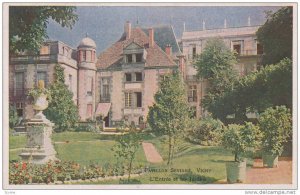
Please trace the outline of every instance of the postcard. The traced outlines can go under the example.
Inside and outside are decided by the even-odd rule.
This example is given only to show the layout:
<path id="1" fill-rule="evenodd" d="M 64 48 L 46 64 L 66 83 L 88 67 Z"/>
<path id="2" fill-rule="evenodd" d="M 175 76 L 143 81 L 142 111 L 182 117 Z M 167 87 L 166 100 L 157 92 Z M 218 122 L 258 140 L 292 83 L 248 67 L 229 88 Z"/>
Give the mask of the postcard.
<path id="1" fill-rule="evenodd" d="M 94 3 L 3 3 L 3 146 L 3 190 L 28 189 L 206 189 L 279 190 L 287 194 L 294 194 L 297 187 L 297 81 L 297 3 Z"/>

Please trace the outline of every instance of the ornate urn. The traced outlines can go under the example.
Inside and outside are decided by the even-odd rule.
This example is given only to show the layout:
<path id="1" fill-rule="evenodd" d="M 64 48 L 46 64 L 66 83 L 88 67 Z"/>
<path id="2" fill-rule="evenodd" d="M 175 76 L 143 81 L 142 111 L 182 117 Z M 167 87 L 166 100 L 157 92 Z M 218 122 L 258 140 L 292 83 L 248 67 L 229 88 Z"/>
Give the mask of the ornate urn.
<path id="1" fill-rule="evenodd" d="M 44 85 L 44 81 L 43 80 L 39 80 L 37 89 L 33 89 L 30 93 L 30 95 L 34 98 L 33 109 L 37 111 L 37 112 L 34 117 L 34 118 L 39 119 L 45 119 L 45 117 L 42 112 L 44 110 L 48 107 L 48 102 L 47 97 L 48 99 L 48 93 L 47 89 L 45 89 Z"/>

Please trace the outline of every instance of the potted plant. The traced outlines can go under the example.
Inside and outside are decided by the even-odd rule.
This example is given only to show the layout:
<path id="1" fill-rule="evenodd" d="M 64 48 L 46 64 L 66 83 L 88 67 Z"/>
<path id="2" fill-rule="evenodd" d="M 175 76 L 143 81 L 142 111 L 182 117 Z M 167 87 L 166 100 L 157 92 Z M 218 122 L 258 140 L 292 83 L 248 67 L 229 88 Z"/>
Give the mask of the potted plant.
<path id="1" fill-rule="evenodd" d="M 245 125 L 241 125 L 233 124 L 226 126 L 222 136 L 222 145 L 226 148 L 232 151 L 234 155 L 234 161 L 230 161 L 226 163 L 227 181 L 230 183 L 237 183 L 237 182 L 241 183 L 245 181 L 246 177 L 246 161 L 245 156 L 246 152 L 250 152 L 254 151 L 259 142 L 260 132 L 258 127 L 249 122 L 246 122 Z"/>
<path id="2" fill-rule="evenodd" d="M 261 129 L 263 134 L 262 139 L 262 148 L 263 154 L 262 154 L 264 166 L 273 167 L 278 167 L 278 156 L 282 154 L 284 147 L 283 143 L 287 142 L 292 132 L 292 126 L 291 122 L 292 120 L 290 110 L 283 106 L 277 106 L 274 108 L 269 108 L 264 111 L 259 117 L 259 125 Z"/>

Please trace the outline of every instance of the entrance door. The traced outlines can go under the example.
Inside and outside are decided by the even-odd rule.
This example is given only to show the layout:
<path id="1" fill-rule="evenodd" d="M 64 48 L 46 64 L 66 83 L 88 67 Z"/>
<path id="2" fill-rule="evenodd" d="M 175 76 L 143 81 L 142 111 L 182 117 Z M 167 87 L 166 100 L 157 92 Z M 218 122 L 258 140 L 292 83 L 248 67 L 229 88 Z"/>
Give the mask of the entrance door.
<path id="1" fill-rule="evenodd" d="M 104 119 L 105 127 L 109 127 L 109 112 L 106 117 Z"/>

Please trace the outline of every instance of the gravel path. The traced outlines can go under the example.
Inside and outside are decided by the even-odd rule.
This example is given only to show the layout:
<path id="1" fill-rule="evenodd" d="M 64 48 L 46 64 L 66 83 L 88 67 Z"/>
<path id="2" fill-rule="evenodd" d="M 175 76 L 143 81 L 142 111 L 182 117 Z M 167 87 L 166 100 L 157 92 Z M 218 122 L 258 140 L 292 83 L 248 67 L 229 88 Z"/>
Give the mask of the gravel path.
<path id="1" fill-rule="evenodd" d="M 158 152 L 155 147 L 152 143 L 143 142 L 142 144 L 146 158 L 148 162 L 153 163 L 158 163 L 163 162 L 163 160 L 161 156 Z"/>

